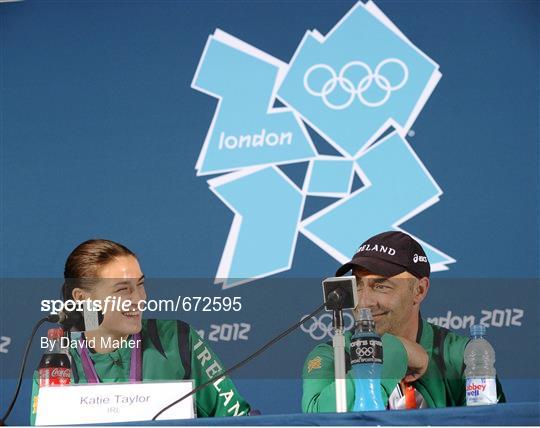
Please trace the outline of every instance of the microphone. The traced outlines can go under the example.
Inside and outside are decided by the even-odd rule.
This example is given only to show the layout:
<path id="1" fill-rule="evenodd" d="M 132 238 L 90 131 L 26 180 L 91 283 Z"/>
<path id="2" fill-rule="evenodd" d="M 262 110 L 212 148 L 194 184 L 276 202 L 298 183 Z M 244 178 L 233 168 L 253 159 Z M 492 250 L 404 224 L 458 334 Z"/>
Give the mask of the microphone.
<path id="1" fill-rule="evenodd" d="M 345 293 L 343 289 L 336 289 L 332 291 L 327 295 L 327 305 L 332 306 L 338 306 L 342 305 L 347 295 L 347 293 Z"/>
<path id="2" fill-rule="evenodd" d="M 46 317 L 40 319 L 34 327 L 28 340 L 24 351 L 19 373 L 16 389 L 12 399 L 5 413 L 0 419 L 0 426 L 4 426 L 6 420 L 12 411 L 19 394 L 28 357 L 32 341 L 36 333 L 41 325 L 47 322 L 54 323 L 58 323 L 64 327 L 68 334 L 72 328 L 76 331 L 80 331 L 91 330 L 98 327 L 103 321 L 103 315 L 102 311 L 93 311 L 83 308 L 83 311 L 66 311 L 65 309 L 56 314 L 50 314 Z M 123 363 L 119 361 L 120 366 Z"/>
<path id="3" fill-rule="evenodd" d="M 347 412 L 346 368 L 345 357 L 345 338 L 344 333 L 343 310 L 348 309 L 354 309 L 358 303 L 356 288 L 356 276 L 345 276 L 343 277 L 333 277 L 325 279 L 322 283 L 325 310 L 333 312 L 332 324 L 334 332 L 332 342 L 334 354 L 335 389 L 336 405 L 337 413 Z"/>
<path id="4" fill-rule="evenodd" d="M 348 309 L 354 309 L 357 305 L 356 280 L 356 276 L 346 276 L 342 277 L 331 277 L 326 279 L 322 282 L 323 290 L 323 296 L 325 304 L 325 310 L 330 311 Z"/>
<path id="5" fill-rule="evenodd" d="M 311 313 L 303 318 L 298 322 L 279 334 L 243 360 L 228 369 L 225 370 L 211 378 L 180 398 L 176 400 L 160 410 L 152 419 L 154 422 L 162 414 L 169 409 L 187 398 L 195 394 L 204 388 L 211 384 L 215 384 L 218 380 L 228 375 L 235 370 L 243 366 L 261 354 L 277 342 L 292 332 L 298 327 L 303 324 L 322 311 L 324 304 L 322 304 Z M 253 409 L 249 416 L 260 414 L 260 411 Z"/>
<path id="6" fill-rule="evenodd" d="M 73 326 L 77 331 L 85 331 L 85 325 L 83 315 L 80 311 L 69 311 L 63 310 L 56 314 L 51 314 L 47 317 L 47 321 L 53 323 L 58 323 L 63 326 L 66 330 L 70 330 Z"/>

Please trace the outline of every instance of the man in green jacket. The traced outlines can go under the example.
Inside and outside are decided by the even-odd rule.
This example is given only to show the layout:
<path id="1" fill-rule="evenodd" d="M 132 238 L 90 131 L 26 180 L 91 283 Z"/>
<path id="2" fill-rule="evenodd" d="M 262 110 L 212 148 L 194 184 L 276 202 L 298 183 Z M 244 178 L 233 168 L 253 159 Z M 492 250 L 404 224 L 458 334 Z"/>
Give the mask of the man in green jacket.
<path id="1" fill-rule="evenodd" d="M 369 308 L 374 318 L 376 332 L 382 337 L 384 357 L 381 378 L 382 393 L 385 404 L 391 409 L 457 406 L 466 404 L 463 356 L 465 347 L 469 339 L 427 322 L 421 318 L 420 305 L 425 298 L 429 289 L 430 264 L 420 244 L 406 233 L 391 231 L 376 235 L 364 242 L 350 261 L 337 270 L 336 276 L 342 276 L 351 270 L 356 277 L 359 306 L 354 310 L 356 319 L 361 308 Z M 302 408 L 304 412 L 336 412 L 333 349 L 331 343 L 318 344 L 307 357 L 303 370 L 303 387 Z M 350 355 L 346 354 L 347 375 L 346 385 L 347 393 L 347 408 L 351 411 L 354 401 L 354 383 L 350 369 Z M 501 386 L 497 380 L 498 401 L 505 401 Z M 350 346 L 351 332 L 346 332 L 346 351 Z"/>

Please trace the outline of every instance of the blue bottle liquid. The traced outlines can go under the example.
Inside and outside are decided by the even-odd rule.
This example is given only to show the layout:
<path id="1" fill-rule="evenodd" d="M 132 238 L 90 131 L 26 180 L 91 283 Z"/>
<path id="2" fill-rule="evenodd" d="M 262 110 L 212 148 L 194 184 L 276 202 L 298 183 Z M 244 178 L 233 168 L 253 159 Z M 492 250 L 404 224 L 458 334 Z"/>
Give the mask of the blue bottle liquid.
<path id="1" fill-rule="evenodd" d="M 370 309 L 362 308 L 356 330 L 351 339 L 350 356 L 351 354 L 351 369 L 354 380 L 355 392 L 355 399 L 353 407 L 353 411 L 364 411 L 385 410 L 381 392 L 381 383 L 380 383 L 383 359 L 383 351 L 381 338 L 375 332 L 375 326 Z"/>

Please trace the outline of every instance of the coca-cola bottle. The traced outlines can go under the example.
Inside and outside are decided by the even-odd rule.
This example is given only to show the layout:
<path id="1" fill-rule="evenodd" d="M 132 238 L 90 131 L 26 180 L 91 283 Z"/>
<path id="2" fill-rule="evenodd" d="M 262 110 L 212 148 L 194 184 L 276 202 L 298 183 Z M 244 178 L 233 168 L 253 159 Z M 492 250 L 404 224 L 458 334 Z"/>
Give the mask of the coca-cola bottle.
<path id="1" fill-rule="evenodd" d="M 48 347 L 42 358 L 38 367 L 39 387 L 56 386 L 61 386 L 70 384 L 71 378 L 71 364 L 68 352 L 68 347 L 62 347 L 63 328 L 54 328 L 48 330 L 47 338 L 52 346 Z"/>

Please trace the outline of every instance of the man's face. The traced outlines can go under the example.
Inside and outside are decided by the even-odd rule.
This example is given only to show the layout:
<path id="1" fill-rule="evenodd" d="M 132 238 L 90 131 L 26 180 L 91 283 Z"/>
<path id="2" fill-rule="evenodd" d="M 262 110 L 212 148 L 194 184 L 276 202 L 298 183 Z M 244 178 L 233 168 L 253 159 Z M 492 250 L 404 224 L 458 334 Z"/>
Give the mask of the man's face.
<path id="1" fill-rule="evenodd" d="M 408 272 L 404 272 L 392 277 L 387 278 L 361 269 L 355 269 L 352 274 L 356 275 L 358 299 L 359 303 L 354 312 L 357 320 L 359 318 L 360 308 L 370 308 L 373 317 L 377 334 L 390 333 L 399 336 L 403 335 L 406 327 L 410 325 L 411 321 L 418 310 L 416 287 L 419 280 Z"/>

